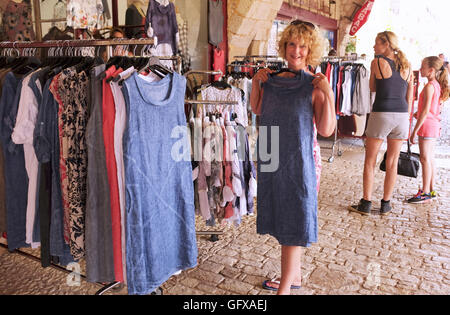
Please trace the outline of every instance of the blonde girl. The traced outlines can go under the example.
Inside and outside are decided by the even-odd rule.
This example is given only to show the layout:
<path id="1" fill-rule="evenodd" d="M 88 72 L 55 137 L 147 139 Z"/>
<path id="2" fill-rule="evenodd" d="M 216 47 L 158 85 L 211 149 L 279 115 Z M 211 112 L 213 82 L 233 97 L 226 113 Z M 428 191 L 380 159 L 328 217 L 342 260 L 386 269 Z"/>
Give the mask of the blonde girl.
<path id="1" fill-rule="evenodd" d="M 418 193 L 407 201 L 411 203 L 421 203 L 430 201 L 437 196 L 433 186 L 435 178 L 434 150 L 436 139 L 440 137 L 441 125 L 440 120 L 441 104 L 449 98 L 448 71 L 443 62 L 438 56 L 431 56 L 424 59 L 421 66 L 420 71 L 421 76 L 427 78 L 428 82 L 420 94 L 418 110 L 413 116 L 418 120 L 411 134 L 410 139 L 411 143 L 416 143 L 416 137 L 419 137 L 420 160 L 422 167 L 422 189 L 419 189 Z"/>

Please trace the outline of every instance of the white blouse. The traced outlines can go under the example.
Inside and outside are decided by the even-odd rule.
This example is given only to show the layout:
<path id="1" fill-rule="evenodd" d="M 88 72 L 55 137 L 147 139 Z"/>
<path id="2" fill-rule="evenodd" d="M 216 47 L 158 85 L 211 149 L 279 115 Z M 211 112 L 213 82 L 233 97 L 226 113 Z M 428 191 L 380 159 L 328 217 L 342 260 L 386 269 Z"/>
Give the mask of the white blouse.
<path id="1" fill-rule="evenodd" d="M 71 26 L 75 29 L 90 29 L 88 30 L 98 29 L 102 28 L 104 23 L 103 12 L 104 10 L 102 0 L 69 0 L 67 3 L 67 26 Z"/>

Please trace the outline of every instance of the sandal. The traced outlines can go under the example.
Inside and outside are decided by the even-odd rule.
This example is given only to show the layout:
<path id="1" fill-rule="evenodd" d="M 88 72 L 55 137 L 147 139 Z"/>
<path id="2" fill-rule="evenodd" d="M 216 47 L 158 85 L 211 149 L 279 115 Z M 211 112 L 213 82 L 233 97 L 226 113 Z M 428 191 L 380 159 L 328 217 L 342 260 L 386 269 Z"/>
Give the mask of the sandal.
<path id="1" fill-rule="evenodd" d="M 267 290 L 276 291 L 279 289 L 276 287 L 270 286 L 270 283 L 274 283 L 280 285 L 280 280 L 274 279 L 270 280 L 265 280 L 262 285 L 263 288 Z M 300 289 L 301 287 L 302 286 L 291 285 L 291 289 Z"/>

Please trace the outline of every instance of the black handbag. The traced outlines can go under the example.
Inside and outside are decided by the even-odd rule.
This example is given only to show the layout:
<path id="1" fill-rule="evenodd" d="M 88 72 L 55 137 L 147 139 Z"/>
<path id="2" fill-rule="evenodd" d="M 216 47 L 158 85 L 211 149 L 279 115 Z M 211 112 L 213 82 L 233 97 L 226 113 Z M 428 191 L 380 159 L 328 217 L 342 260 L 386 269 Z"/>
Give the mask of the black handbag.
<path id="1" fill-rule="evenodd" d="M 417 177 L 420 165 L 420 155 L 416 153 L 412 153 L 410 147 L 410 143 L 408 139 L 408 148 L 407 152 L 400 152 L 398 163 L 398 167 L 397 174 L 399 175 L 416 178 Z M 387 154 L 385 153 L 382 161 L 380 165 L 380 170 L 386 171 L 386 158 Z"/>

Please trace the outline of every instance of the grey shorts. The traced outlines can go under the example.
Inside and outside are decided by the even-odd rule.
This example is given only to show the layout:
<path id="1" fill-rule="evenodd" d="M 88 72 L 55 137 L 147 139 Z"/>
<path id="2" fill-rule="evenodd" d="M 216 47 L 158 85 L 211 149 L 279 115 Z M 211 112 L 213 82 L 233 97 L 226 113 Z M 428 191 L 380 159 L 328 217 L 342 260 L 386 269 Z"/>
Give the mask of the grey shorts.
<path id="1" fill-rule="evenodd" d="M 408 139 L 409 131 L 409 113 L 382 112 L 371 112 L 370 115 L 366 131 L 366 136 L 371 138 L 386 139 L 384 138 L 393 139 L 400 139 L 404 140 Z"/>

